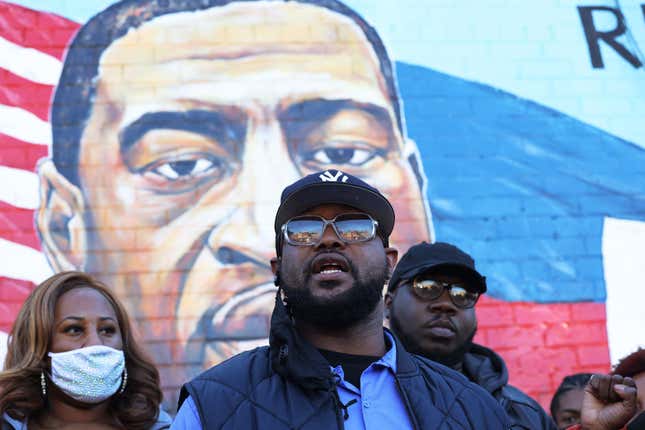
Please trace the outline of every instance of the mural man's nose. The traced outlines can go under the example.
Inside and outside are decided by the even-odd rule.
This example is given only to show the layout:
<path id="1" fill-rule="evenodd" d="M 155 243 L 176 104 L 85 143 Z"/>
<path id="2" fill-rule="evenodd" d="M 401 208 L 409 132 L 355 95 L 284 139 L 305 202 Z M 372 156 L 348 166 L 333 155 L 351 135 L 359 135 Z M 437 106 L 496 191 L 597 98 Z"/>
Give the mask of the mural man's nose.
<path id="1" fill-rule="evenodd" d="M 273 228 L 273 221 L 282 190 L 287 185 L 295 181 L 301 176 L 293 164 L 281 126 L 275 114 L 267 114 L 257 118 L 250 118 L 247 131 L 240 170 L 235 179 L 235 187 L 231 197 L 235 206 L 228 217 L 217 226 L 209 238 L 209 246 L 218 262 L 224 265 L 240 265 L 248 263 L 265 268 L 269 268 L 269 260 L 275 253 L 275 234 Z"/>

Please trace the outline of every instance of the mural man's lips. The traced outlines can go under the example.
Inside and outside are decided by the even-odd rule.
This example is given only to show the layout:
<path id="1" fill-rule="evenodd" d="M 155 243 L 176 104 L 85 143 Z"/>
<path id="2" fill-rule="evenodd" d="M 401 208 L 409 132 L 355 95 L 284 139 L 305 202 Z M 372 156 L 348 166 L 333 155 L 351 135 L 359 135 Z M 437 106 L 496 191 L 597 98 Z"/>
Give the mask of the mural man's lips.
<path id="1" fill-rule="evenodd" d="M 273 309 L 273 303 L 277 288 L 271 281 L 244 289 L 232 297 L 215 310 L 207 313 L 212 314 L 206 335 L 206 341 L 246 339 L 260 339 L 268 337 L 269 331 L 270 315 Z"/>
<path id="2" fill-rule="evenodd" d="M 256 284 L 241 290 L 221 305 L 208 308 L 201 316 L 185 346 L 184 352 L 187 363 L 197 366 L 201 369 L 215 365 L 243 351 L 268 344 L 270 324 L 270 316 L 274 307 L 276 293 L 277 289 L 271 281 L 260 284 Z M 207 295 L 204 300 L 211 300 Z"/>

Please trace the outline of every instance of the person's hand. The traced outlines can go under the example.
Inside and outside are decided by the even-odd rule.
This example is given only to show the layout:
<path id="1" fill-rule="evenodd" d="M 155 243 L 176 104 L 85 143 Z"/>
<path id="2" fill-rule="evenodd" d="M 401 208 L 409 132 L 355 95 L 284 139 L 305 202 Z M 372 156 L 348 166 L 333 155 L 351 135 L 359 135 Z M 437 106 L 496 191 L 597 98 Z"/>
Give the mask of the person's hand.
<path id="1" fill-rule="evenodd" d="M 637 392 L 636 385 L 632 378 L 615 375 L 606 375 L 594 374 L 585 388 L 581 413 L 581 421 L 583 430 L 619 430 L 633 417 L 637 410 Z"/>

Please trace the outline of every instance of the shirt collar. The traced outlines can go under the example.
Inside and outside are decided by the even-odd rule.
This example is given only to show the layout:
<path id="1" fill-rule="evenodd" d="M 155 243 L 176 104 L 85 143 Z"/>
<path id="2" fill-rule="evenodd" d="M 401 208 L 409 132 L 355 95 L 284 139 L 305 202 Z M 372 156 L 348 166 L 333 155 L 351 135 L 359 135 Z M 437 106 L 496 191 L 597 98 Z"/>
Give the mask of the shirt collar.
<path id="1" fill-rule="evenodd" d="M 397 370 L 396 356 L 397 358 L 396 342 L 393 336 L 386 330 L 384 330 L 384 333 L 388 342 L 390 346 L 389 348 L 380 360 L 379 359 L 376 363 L 390 368 L 394 374 Z"/>
<path id="2" fill-rule="evenodd" d="M 382 366 L 388 368 L 396 375 L 397 367 L 396 359 L 397 355 L 396 342 L 392 334 L 390 334 L 387 330 L 383 330 L 386 338 L 386 347 L 389 343 L 389 348 L 383 356 L 379 360 L 375 361 L 372 365 L 377 365 Z M 334 367 L 330 366 L 330 368 L 334 374 L 338 376 L 344 381 L 344 373 L 341 365 Z"/>

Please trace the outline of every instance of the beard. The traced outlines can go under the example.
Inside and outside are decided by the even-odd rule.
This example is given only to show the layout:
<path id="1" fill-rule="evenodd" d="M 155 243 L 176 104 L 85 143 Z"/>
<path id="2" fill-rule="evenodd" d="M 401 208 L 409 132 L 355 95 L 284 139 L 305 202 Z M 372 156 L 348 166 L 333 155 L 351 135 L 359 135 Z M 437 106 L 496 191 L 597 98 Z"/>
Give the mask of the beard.
<path id="1" fill-rule="evenodd" d="M 353 262 L 348 261 L 349 271 L 353 277 L 354 281 L 349 289 L 330 298 L 322 298 L 314 296 L 308 286 L 311 276 L 311 265 L 305 265 L 303 285 L 294 285 L 295 281 L 291 283 L 289 277 L 283 276 L 281 286 L 284 290 L 287 307 L 292 317 L 297 321 L 302 321 L 317 327 L 329 329 L 338 329 L 350 327 L 363 320 L 373 311 L 381 300 L 384 286 L 388 276 L 387 262 L 385 258 L 380 270 L 367 270 L 365 276 L 361 277 Z"/>
<path id="2" fill-rule="evenodd" d="M 463 342 L 456 346 L 453 350 L 445 352 L 432 351 L 422 348 L 418 341 L 412 336 L 407 335 L 403 329 L 397 316 L 393 312 L 390 315 L 390 324 L 392 331 L 394 331 L 408 352 L 421 356 L 449 367 L 454 368 L 463 361 L 465 355 L 472 347 L 474 338 L 478 327 L 475 326 L 472 331 Z"/>

